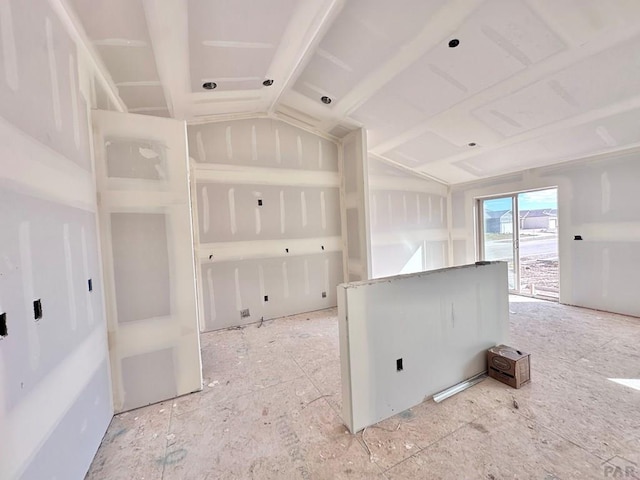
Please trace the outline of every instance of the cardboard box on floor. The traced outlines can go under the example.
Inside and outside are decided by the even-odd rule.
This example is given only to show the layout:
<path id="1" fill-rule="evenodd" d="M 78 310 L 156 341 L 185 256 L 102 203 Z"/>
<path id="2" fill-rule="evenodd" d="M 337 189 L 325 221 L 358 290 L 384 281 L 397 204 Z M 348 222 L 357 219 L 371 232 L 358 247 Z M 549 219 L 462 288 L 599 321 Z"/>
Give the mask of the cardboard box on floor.
<path id="1" fill-rule="evenodd" d="M 530 354 L 526 353 L 505 345 L 498 345 L 487 350 L 487 358 L 488 372 L 489 376 L 510 386 L 517 389 L 530 382 Z"/>

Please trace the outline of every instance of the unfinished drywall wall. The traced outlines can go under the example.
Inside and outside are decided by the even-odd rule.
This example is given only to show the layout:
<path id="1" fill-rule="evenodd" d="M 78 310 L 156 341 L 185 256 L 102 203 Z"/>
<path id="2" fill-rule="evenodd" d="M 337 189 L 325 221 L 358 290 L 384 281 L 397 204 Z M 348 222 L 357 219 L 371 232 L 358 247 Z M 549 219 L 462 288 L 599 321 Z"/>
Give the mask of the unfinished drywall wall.
<path id="1" fill-rule="evenodd" d="M 202 383 L 196 298 L 195 276 L 185 124 L 176 120 L 98 110 L 93 112 L 97 185 L 101 200 L 99 207 L 111 358 L 115 411 L 124 411 L 202 389 Z"/>
<path id="2" fill-rule="evenodd" d="M 308 311 L 336 306 L 336 285 L 342 281 L 342 247 L 337 144 L 331 141 L 277 120 L 259 118 L 188 126 L 189 151 L 192 162 L 193 197 L 195 217 L 195 233 L 201 319 L 201 328 L 208 331 Z"/>
<path id="3" fill-rule="evenodd" d="M 86 62 L 48 2 L 33 0 L 7 0 L 0 4 L 0 25 L 3 55 L 0 63 L 0 275 L 0 479 L 83 479 L 112 416 L 107 339 L 102 294 L 103 290 L 96 219 L 96 197 L 90 143 L 91 137 L 87 104 L 93 72 L 86 68 Z"/>
<path id="4" fill-rule="evenodd" d="M 574 162 L 557 166 L 530 170 L 523 173 L 452 188 L 453 227 L 452 232 L 454 260 L 457 264 L 475 260 L 475 198 L 483 196 L 558 186 L 559 257 L 560 267 L 560 302 L 568 304 L 631 315 L 640 316 L 640 303 L 636 300 L 640 282 L 637 267 L 640 263 L 640 205 L 637 201 L 637 180 L 640 176 L 639 152 L 635 151 Z M 579 234 L 583 240 L 573 240 Z"/>
<path id="5" fill-rule="evenodd" d="M 355 432 L 418 404 L 427 397 L 486 370 L 486 349 L 499 343 L 507 343 L 509 330 L 508 315 L 507 268 L 504 262 L 493 262 L 485 265 L 470 265 L 340 285 L 338 290 L 343 419 L 351 431 Z"/>
<path id="6" fill-rule="evenodd" d="M 449 248 L 448 225 L 449 220 L 447 187 L 440 183 L 414 175 L 370 156 L 368 162 L 369 206 L 371 245 L 372 278 L 376 278 L 440 268 L 448 266 L 450 254 Z"/>

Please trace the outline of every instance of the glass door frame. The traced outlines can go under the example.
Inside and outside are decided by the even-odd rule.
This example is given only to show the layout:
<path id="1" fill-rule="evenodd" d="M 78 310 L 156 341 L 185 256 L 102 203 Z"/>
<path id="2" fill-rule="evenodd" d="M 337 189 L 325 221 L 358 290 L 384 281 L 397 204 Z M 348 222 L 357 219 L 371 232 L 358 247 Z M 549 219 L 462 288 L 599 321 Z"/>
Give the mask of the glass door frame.
<path id="1" fill-rule="evenodd" d="M 512 207 L 512 248 L 513 262 L 514 288 L 509 288 L 510 293 L 521 294 L 520 277 L 520 254 L 519 250 L 520 246 L 520 228 L 519 213 L 518 196 L 521 192 L 507 194 L 500 194 L 476 198 L 477 218 L 477 230 L 478 248 L 476 253 L 478 260 L 485 261 L 485 228 L 484 207 L 483 205 L 485 201 L 506 198 L 510 198 Z"/>

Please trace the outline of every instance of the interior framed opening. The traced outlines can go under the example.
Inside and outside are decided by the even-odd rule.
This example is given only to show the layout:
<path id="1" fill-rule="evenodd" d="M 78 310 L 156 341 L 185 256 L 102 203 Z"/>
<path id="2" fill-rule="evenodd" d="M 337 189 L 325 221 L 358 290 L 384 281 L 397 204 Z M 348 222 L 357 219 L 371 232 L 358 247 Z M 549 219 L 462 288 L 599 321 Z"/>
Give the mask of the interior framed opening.
<path id="1" fill-rule="evenodd" d="M 558 236 L 559 224 L 556 186 L 555 187 L 479 198 L 477 199 L 478 225 L 478 255 L 480 260 L 498 260 L 508 262 L 508 285 L 511 293 L 559 300 L 559 259 Z"/>

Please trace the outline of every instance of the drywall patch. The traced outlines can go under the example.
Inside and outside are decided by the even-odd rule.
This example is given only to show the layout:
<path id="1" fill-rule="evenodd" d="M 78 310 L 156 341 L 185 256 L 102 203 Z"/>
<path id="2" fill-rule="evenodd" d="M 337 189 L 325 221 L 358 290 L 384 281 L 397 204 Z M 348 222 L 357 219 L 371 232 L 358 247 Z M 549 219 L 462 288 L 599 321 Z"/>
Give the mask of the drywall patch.
<path id="1" fill-rule="evenodd" d="M 307 207 L 306 196 L 304 191 L 303 190 L 300 194 L 301 214 L 301 220 L 302 226 L 303 228 L 307 226 L 308 221 L 307 216 Z"/>
<path id="2" fill-rule="evenodd" d="M 53 28 L 50 18 L 45 18 L 45 26 L 49 66 L 49 70 L 51 82 L 53 109 L 53 116 L 56 129 L 60 132 L 62 129 L 62 120 L 58 74 L 57 60 L 55 54 L 55 48 L 53 36 Z"/>
<path id="3" fill-rule="evenodd" d="M 232 134 L 232 128 L 231 126 L 227 126 L 225 130 L 226 149 L 228 162 L 232 164 L 233 155 Z"/>
<path id="4" fill-rule="evenodd" d="M 198 161 L 202 163 L 204 163 L 207 161 L 206 156 L 206 152 L 204 144 L 202 135 L 202 131 L 198 130 L 196 134 L 196 144 L 197 148 L 196 150 L 198 154 Z"/>
<path id="5" fill-rule="evenodd" d="M 202 229 L 204 233 L 208 233 L 210 229 L 210 219 L 209 202 L 208 187 L 203 185 L 201 192 L 202 210 Z"/>
<path id="6" fill-rule="evenodd" d="M 151 318 L 169 316 L 171 312 L 171 290 L 166 218 L 165 214 L 145 213 L 112 213 L 110 217 L 111 225 L 113 261 L 118 324 Z"/>
<path id="7" fill-rule="evenodd" d="M 235 196 L 235 189 L 231 187 L 228 191 L 229 218 L 229 222 L 231 234 L 235 235 L 237 231 L 236 215 Z"/>
<path id="8" fill-rule="evenodd" d="M 286 210 L 285 204 L 284 191 L 280 190 L 279 194 L 280 218 L 280 233 L 283 234 L 285 233 L 286 221 Z"/>
<path id="9" fill-rule="evenodd" d="M 216 308 L 215 295 L 213 276 L 213 270 L 209 268 L 206 273 L 207 285 L 208 296 L 209 304 L 209 318 L 211 323 L 215 323 L 217 318 Z"/>
<path id="10" fill-rule="evenodd" d="M 602 249 L 602 297 L 606 299 L 609 295 L 610 273 L 610 257 L 609 248 L 606 247 Z"/>
<path id="11" fill-rule="evenodd" d="M 128 178 L 142 180 L 151 180 L 157 181 L 167 179 L 166 146 L 158 142 L 140 140 L 124 138 L 109 137 L 105 139 L 105 148 L 107 175 L 112 178 Z"/>
<path id="12" fill-rule="evenodd" d="M 89 256 L 88 247 L 85 228 L 81 226 L 81 239 L 82 255 L 83 273 L 84 277 L 88 279 L 91 283 L 89 291 L 93 291 L 93 283 L 91 279 L 91 273 L 89 265 Z M 94 316 L 93 303 L 90 298 L 88 293 L 86 297 L 87 313 L 87 321 L 88 325 L 93 325 L 94 321 Z"/>
<path id="13" fill-rule="evenodd" d="M 609 178 L 608 172 L 603 172 L 600 179 L 601 181 L 601 197 L 602 195 L 601 208 L 602 214 L 606 214 L 610 211 L 611 203 L 611 184 Z"/>
<path id="14" fill-rule="evenodd" d="M 22 288 L 25 304 L 24 311 L 29 312 L 32 308 L 31 302 L 35 297 L 33 273 L 31 233 L 30 223 L 27 221 L 22 221 L 19 227 L 19 237 L 20 259 L 22 274 Z M 27 329 L 28 347 L 30 367 L 34 371 L 38 368 L 40 361 L 41 349 L 39 336 L 34 322 L 27 322 Z"/>
<path id="15" fill-rule="evenodd" d="M 7 84 L 14 92 L 18 90 L 19 84 L 19 80 L 16 55 L 16 46 L 14 34 L 12 13 L 10 1 L 2 1 L 0 4 L 0 28 L 1 32 L 5 79 Z"/>
<path id="16" fill-rule="evenodd" d="M 65 223 L 63 226 L 63 232 L 64 252 L 67 287 L 69 314 L 69 319 L 71 330 L 73 331 L 77 330 L 77 313 L 75 293 L 75 288 L 73 274 L 73 263 L 71 249 L 69 224 Z"/>

